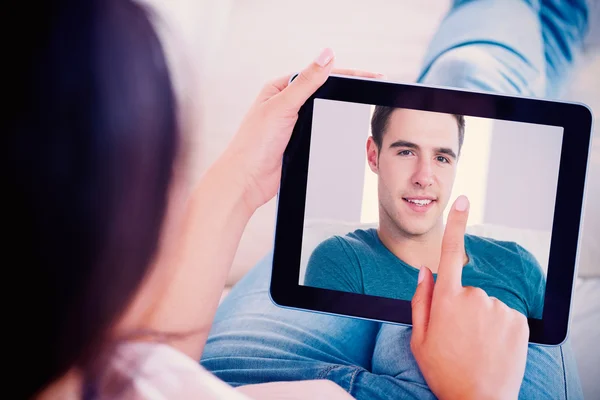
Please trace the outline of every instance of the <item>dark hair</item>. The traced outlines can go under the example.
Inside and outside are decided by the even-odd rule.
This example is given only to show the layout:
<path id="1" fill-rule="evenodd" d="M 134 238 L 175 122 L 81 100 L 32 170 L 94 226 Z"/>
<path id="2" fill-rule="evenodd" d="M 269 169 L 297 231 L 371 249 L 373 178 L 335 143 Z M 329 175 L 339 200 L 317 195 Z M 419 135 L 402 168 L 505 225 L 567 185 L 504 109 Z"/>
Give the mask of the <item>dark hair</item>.
<path id="1" fill-rule="evenodd" d="M 3 95 L 8 101 L 2 120 L 3 189 L 5 202 L 3 228 L 10 236 L 3 255 L 9 279 L 4 278 L 9 290 L 13 287 L 14 316 L 9 319 L 11 336 L 6 344 L 16 350 L 16 360 L 8 364 L 22 382 L 12 385 L 11 398 L 29 398 L 76 365 L 86 372 L 101 354 L 111 327 L 129 304 L 148 270 L 158 242 L 167 203 L 169 187 L 179 144 L 175 100 L 164 52 L 146 11 L 132 1 L 116 0 L 44 1 L 34 6 L 11 5 L 5 17 L 24 28 L 21 37 L 15 39 L 4 61 L 8 69 Z"/>
<path id="2" fill-rule="evenodd" d="M 373 139 L 378 149 L 381 149 L 384 134 L 388 124 L 389 119 L 393 111 L 399 108 L 384 106 L 375 106 L 371 121 L 371 128 Z M 459 154 L 464 140 L 464 133 L 465 123 L 464 116 L 455 114 L 453 114 L 457 122 L 458 128 Z"/>

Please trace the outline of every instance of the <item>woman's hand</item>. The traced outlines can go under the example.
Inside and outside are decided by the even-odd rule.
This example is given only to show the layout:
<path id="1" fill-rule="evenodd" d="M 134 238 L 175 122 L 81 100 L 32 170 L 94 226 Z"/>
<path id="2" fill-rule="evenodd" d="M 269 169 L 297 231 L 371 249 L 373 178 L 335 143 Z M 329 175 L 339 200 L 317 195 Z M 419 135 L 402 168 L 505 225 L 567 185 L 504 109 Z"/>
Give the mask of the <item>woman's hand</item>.
<path id="1" fill-rule="evenodd" d="M 330 73 L 379 78 L 381 74 L 352 70 L 333 70 L 334 55 L 331 49 L 325 49 L 311 64 L 301 71 L 294 81 L 289 84 L 290 75 L 275 80 L 264 86 L 243 121 L 238 132 L 226 151 L 226 155 L 230 161 L 232 168 L 238 168 L 242 174 L 241 183 L 245 189 L 245 200 L 252 212 L 275 196 L 280 181 L 283 153 L 289 141 L 301 107 L 306 101 L 327 79 Z"/>
<path id="2" fill-rule="evenodd" d="M 517 399 L 525 369 L 529 333 L 527 321 L 524 315 L 510 308 L 496 298 L 489 297 L 482 289 L 462 286 L 461 280 L 464 257 L 464 237 L 468 215 L 468 200 L 462 195 L 455 203 L 450 212 L 444 234 L 438 278 L 434 285 L 432 273 L 423 266 L 412 303 L 413 325 L 411 349 L 430 388 L 439 399 Z"/>

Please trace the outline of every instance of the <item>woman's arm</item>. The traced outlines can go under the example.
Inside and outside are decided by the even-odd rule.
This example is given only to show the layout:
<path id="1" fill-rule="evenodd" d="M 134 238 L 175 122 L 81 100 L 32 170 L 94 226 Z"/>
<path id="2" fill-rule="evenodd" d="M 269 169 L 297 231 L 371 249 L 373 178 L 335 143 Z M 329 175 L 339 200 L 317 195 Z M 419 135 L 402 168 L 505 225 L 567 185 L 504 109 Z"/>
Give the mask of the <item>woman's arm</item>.
<path id="1" fill-rule="evenodd" d="M 280 182 L 283 153 L 288 143 L 301 106 L 327 79 L 332 69 L 333 52 L 327 48 L 317 59 L 301 72 L 289 86 L 289 76 L 278 79 L 265 86 L 248 112 L 239 130 L 226 150 L 206 173 L 187 201 L 182 221 L 165 240 L 166 245 L 156 262 L 155 282 L 146 282 L 138 300 L 133 307 L 143 307 L 144 298 L 151 297 L 152 306 L 144 312 L 145 318 L 133 326 L 155 331 L 182 335 L 169 343 L 195 359 L 200 359 L 229 271 L 245 226 L 256 209 L 274 197 Z M 376 77 L 381 75 L 338 69 L 337 73 Z M 150 288 L 165 287 L 160 295 Z"/>
<path id="2" fill-rule="evenodd" d="M 163 281 L 164 292 L 157 296 L 154 306 L 145 321 L 149 330 L 183 335 L 170 344 L 197 360 L 199 360 L 235 254 L 244 229 L 255 209 L 245 202 L 244 175 L 236 160 L 226 151 L 209 169 L 195 188 L 186 203 L 184 215 L 171 241 L 174 246 L 169 255 L 161 258 L 158 266 L 164 274 L 157 274 Z"/>

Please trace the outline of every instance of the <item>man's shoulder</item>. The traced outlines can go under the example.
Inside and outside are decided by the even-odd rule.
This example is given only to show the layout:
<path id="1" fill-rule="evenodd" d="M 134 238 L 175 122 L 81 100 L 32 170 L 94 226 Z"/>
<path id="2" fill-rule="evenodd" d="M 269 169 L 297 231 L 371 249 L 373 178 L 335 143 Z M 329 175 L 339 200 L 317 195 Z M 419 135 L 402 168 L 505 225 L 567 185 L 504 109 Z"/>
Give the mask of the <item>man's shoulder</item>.
<path id="1" fill-rule="evenodd" d="M 504 258 L 511 257 L 522 259 L 524 257 L 528 257 L 530 254 L 525 248 L 514 241 L 501 240 L 488 237 L 469 234 L 465 234 L 465 243 L 474 254 L 478 256 L 496 257 L 500 257 Z"/>
<path id="2" fill-rule="evenodd" d="M 357 229 L 351 232 L 349 232 L 343 237 L 347 239 L 346 240 L 362 242 L 366 242 L 368 243 L 372 242 L 376 234 L 376 228 L 370 228 L 368 229 Z"/>
<path id="3" fill-rule="evenodd" d="M 335 235 L 328 238 L 321 242 L 316 248 L 322 251 L 330 251 L 341 250 L 348 246 L 354 250 L 362 248 L 371 248 L 374 244 L 374 237 L 372 229 L 358 229 L 342 235 Z"/>
<path id="4" fill-rule="evenodd" d="M 487 264 L 520 267 L 528 271 L 537 270 L 542 270 L 540 263 L 534 254 L 518 243 L 514 241 L 500 240 L 487 237 L 472 235 L 465 235 L 465 242 L 476 261 L 482 261 Z"/>
<path id="5" fill-rule="evenodd" d="M 370 246 L 368 242 L 370 233 L 366 230 L 357 230 L 348 233 L 331 236 L 319 243 L 311 254 L 309 260 L 309 266 L 314 270 L 318 264 L 320 269 L 331 269 L 335 264 L 335 268 L 347 270 L 358 268 L 364 260 L 369 259 L 368 254 Z"/>

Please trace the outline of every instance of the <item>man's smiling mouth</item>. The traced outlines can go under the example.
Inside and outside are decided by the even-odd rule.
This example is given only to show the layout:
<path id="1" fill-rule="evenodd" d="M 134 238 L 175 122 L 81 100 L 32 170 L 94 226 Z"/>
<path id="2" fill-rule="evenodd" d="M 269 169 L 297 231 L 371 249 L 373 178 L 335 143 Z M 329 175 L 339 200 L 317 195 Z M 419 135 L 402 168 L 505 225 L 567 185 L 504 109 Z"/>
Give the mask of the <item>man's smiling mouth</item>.
<path id="1" fill-rule="evenodd" d="M 418 196 L 420 197 L 403 197 L 403 199 L 413 211 L 420 212 L 424 212 L 430 209 L 437 199 L 430 197 L 424 197 Z"/>
<path id="2" fill-rule="evenodd" d="M 435 201 L 435 198 L 431 197 L 420 196 L 416 197 L 403 197 L 403 201 L 404 200 L 410 203 L 415 204 L 419 206 L 425 206 L 430 204 Z"/>
<path id="3" fill-rule="evenodd" d="M 420 206 L 424 206 L 429 204 L 434 200 L 420 200 L 408 199 L 404 199 L 409 202 Z"/>

